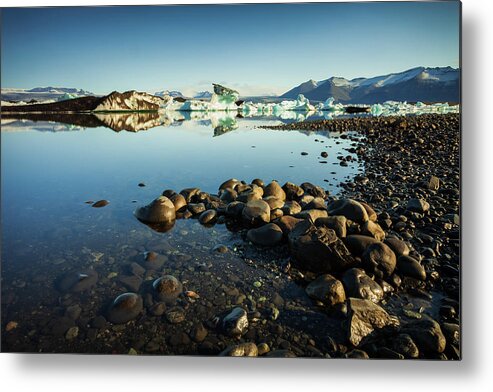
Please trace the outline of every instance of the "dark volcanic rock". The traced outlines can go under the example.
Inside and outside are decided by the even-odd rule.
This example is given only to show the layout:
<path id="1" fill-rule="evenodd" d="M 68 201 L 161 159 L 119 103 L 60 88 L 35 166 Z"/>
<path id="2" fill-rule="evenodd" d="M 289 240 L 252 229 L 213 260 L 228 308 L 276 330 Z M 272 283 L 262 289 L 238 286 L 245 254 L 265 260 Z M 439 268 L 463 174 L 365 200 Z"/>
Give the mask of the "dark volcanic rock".
<path id="1" fill-rule="evenodd" d="M 334 272 L 344 270 L 355 265 L 355 261 L 342 241 L 335 234 L 334 230 L 323 227 L 318 228 L 309 221 L 304 221 L 297 224 L 294 229 L 290 232 L 288 237 L 291 251 L 293 255 L 299 263 L 300 268 L 315 272 L 326 273 Z"/>

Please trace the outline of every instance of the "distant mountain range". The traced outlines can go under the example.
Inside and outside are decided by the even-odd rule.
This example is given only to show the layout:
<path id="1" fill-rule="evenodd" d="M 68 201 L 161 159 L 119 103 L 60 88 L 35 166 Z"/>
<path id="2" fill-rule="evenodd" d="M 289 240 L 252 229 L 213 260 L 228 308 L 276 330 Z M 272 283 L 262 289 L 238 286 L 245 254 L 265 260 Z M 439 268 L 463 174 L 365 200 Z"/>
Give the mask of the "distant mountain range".
<path id="1" fill-rule="evenodd" d="M 89 96 L 94 96 L 94 93 L 82 89 L 59 87 L 37 87 L 30 89 L 8 88 L 1 88 L 1 101 L 24 102 L 37 102 L 56 101 L 60 99 L 68 99 Z"/>
<path id="2" fill-rule="evenodd" d="M 162 90 L 164 91 L 159 91 L 154 93 L 155 96 L 163 97 L 167 95 L 168 95 L 174 98 L 175 97 L 184 97 L 184 96 L 180 91 L 172 90 L 173 91 L 167 90 Z"/>
<path id="3" fill-rule="evenodd" d="M 199 99 L 210 99 L 212 97 L 212 93 L 208 91 L 201 91 L 203 92 L 199 92 L 194 95 L 194 98 Z"/>
<path id="4" fill-rule="evenodd" d="M 295 99 L 300 93 L 312 101 L 323 101 L 330 97 L 341 103 L 351 103 L 372 104 L 390 100 L 414 102 L 418 101 L 427 102 L 460 102 L 460 70 L 449 67 L 440 67 L 434 68 L 416 67 L 403 72 L 390 74 L 369 78 L 357 78 L 349 80 L 341 77 L 332 77 L 321 81 L 309 80 L 295 87 L 283 94 L 280 98 Z"/>

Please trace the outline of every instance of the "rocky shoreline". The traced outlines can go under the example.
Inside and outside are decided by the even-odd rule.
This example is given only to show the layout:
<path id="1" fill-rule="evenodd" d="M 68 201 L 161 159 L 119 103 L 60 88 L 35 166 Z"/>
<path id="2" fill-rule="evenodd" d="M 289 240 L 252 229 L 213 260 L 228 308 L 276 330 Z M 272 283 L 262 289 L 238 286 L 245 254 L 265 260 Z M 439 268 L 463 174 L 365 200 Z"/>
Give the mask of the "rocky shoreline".
<path id="1" fill-rule="evenodd" d="M 271 128 L 335 132 L 353 141 L 349 152 L 365 163 L 365 173 L 341 185 L 345 190 L 336 199 L 318 185 L 268 182 L 258 179 L 248 182 L 230 179 L 221 184 L 216 196 L 191 187 L 178 192 L 166 190 L 150 204 L 137 209 L 134 216 L 161 234 L 160 239 L 146 242 L 139 251 L 125 255 L 127 262 L 116 272 L 91 267 L 67 270 L 53 280 L 61 305 L 60 316 L 39 326 L 46 336 L 44 352 L 106 352 L 140 354 L 192 354 L 238 356 L 460 359 L 460 279 L 459 178 L 460 124 L 458 115 L 424 115 L 419 117 L 339 119 L 283 125 Z M 162 237 L 177 230 L 177 220 L 194 218 L 207 228 L 224 226 L 240 240 L 231 245 L 217 244 L 205 253 L 191 242 L 188 255 L 166 242 Z M 3 339 L 3 348 L 9 351 L 40 349 L 40 344 L 26 338 L 19 320 L 5 320 L 9 332 Z M 340 155 L 340 165 L 348 164 L 348 157 Z M 87 310 L 79 297 L 91 303 Z"/>

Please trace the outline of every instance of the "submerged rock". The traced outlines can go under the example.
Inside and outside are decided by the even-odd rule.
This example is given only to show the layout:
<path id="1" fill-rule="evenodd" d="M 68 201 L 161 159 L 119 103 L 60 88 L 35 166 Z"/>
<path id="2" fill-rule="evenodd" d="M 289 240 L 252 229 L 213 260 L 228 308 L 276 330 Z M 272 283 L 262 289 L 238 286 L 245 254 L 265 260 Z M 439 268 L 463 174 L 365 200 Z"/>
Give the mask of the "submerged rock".
<path id="1" fill-rule="evenodd" d="M 92 207 L 96 208 L 100 208 L 105 206 L 109 204 L 109 201 L 105 200 L 100 200 L 92 204 Z"/>
<path id="2" fill-rule="evenodd" d="M 76 271 L 72 271 L 65 274 L 57 281 L 56 285 L 59 290 L 65 292 L 78 292 L 85 291 L 90 289 L 97 283 L 98 279 L 98 273 L 94 270 L 88 269 L 86 270 Z"/>
<path id="3" fill-rule="evenodd" d="M 155 280 L 152 285 L 153 287 L 155 297 L 160 301 L 166 303 L 173 303 L 183 290 L 183 286 L 179 280 L 173 276 L 169 275 L 165 275 Z"/>
<path id="4" fill-rule="evenodd" d="M 139 207 L 135 212 L 135 216 L 141 221 L 145 223 L 149 223 L 160 224 L 164 223 L 173 222 L 176 218 L 175 207 L 171 200 L 164 196 L 160 196 L 154 200 L 148 205 L 143 207 Z"/>
<path id="5" fill-rule="evenodd" d="M 112 303 L 108 311 L 108 315 L 107 319 L 114 324 L 122 324 L 134 319 L 142 312 L 143 308 L 143 301 L 141 296 L 134 293 L 129 292 L 119 295 Z"/>
<path id="6" fill-rule="evenodd" d="M 144 252 L 141 258 L 140 262 L 142 266 L 146 269 L 151 270 L 159 270 L 164 264 L 168 259 L 168 257 L 164 255 L 162 255 L 152 251 L 147 251 L 149 252 Z"/>

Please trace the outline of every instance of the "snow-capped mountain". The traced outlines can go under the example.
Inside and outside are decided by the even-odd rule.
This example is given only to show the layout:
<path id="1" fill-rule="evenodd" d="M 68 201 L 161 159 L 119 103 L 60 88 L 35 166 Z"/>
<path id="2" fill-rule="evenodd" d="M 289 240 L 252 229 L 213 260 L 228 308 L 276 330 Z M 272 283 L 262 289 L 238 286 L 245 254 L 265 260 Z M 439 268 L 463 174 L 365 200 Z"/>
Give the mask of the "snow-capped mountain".
<path id="1" fill-rule="evenodd" d="M 184 96 L 180 91 L 172 90 L 173 91 L 167 90 L 162 90 L 164 91 L 159 91 L 154 93 L 155 96 L 163 97 L 167 95 L 173 97 L 184 97 Z"/>
<path id="2" fill-rule="evenodd" d="M 9 101 L 19 103 L 26 102 L 36 103 L 53 102 L 62 99 L 67 99 L 88 96 L 94 96 L 94 93 L 81 89 L 74 88 L 54 87 L 37 87 L 30 89 L 6 88 L 1 88 L 1 100 L 7 102 Z"/>
<path id="3" fill-rule="evenodd" d="M 390 100 L 401 101 L 446 102 L 458 102 L 460 98 L 460 70 L 449 67 L 441 67 L 433 68 L 417 67 L 399 73 L 395 73 L 369 78 L 357 78 L 349 80 L 341 77 L 333 77 L 320 81 L 309 80 L 290 90 L 280 97 L 294 99 L 299 93 L 303 94 L 309 99 L 315 101 L 323 101 L 330 97 L 334 97 L 338 101 L 346 103 L 360 103 L 371 104 Z"/>
<path id="4" fill-rule="evenodd" d="M 210 99 L 212 97 L 212 93 L 208 91 L 204 91 L 200 92 L 196 93 L 193 98 L 200 99 Z"/>

